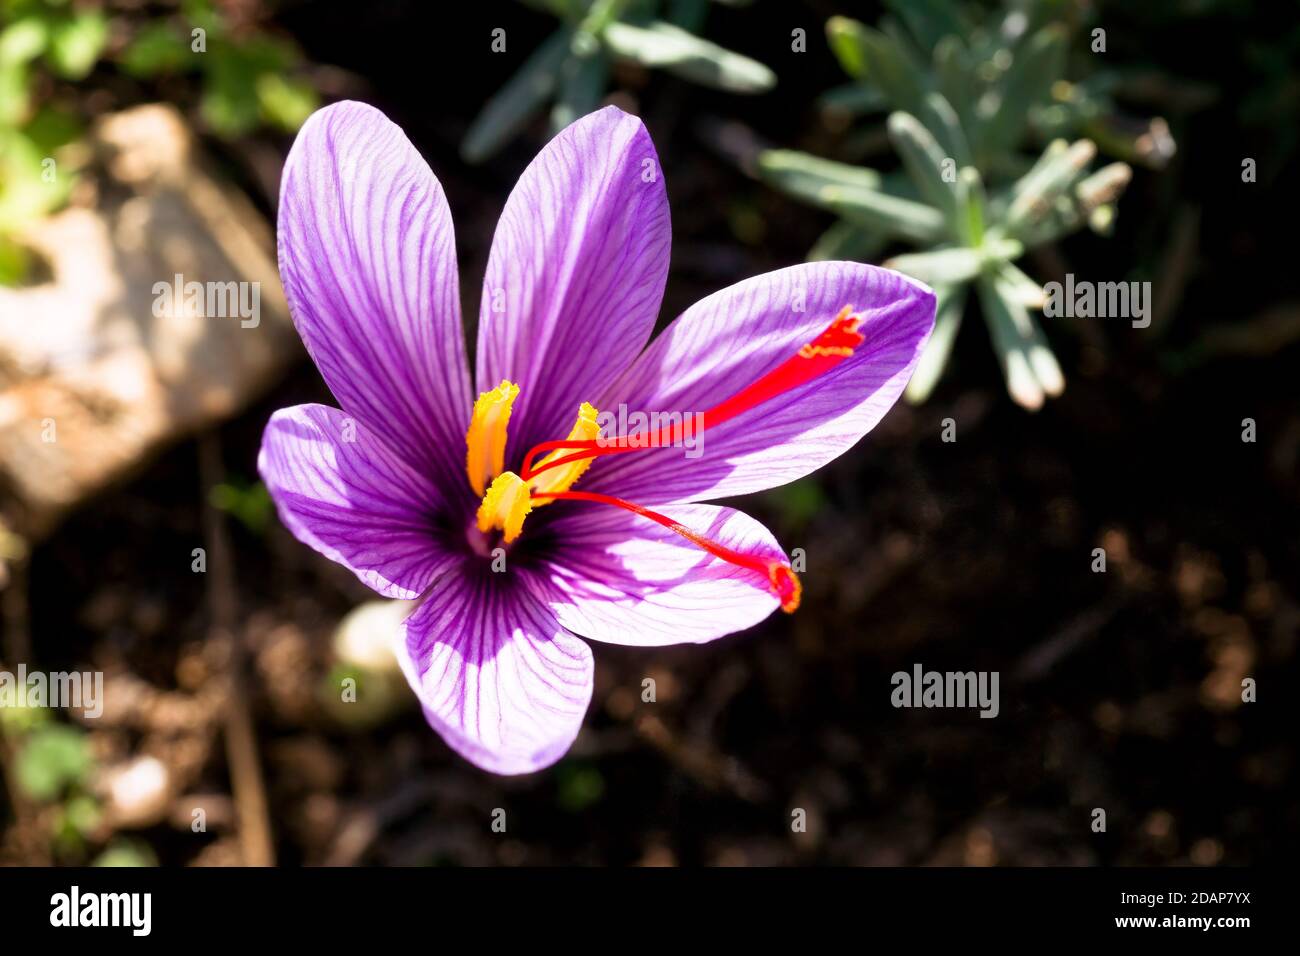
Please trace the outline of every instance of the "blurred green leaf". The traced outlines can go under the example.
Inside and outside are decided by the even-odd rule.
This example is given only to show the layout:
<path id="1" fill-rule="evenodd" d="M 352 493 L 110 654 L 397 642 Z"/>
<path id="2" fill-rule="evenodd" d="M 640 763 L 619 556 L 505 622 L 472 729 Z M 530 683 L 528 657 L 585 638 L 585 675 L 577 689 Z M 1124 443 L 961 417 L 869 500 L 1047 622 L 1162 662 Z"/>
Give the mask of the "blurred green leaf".
<path id="1" fill-rule="evenodd" d="M 1113 163 L 1085 177 L 1075 180 L 1072 186 L 1056 195 L 1054 200 L 1028 217 L 1017 226 L 1016 234 L 1026 245 L 1031 247 L 1055 240 L 1086 225 L 1096 230 L 1105 230 L 1113 224 L 1115 209 L 1113 203 L 1124 190 L 1131 179 L 1131 169 L 1124 163 Z"/>
<path id="2" fill-rule="evenodd" d="M 1051 397 L 1059 396 L 1064 388 L 1064 377 L 1058 362 L 1048 343 L 1037 320 L 1017 295 L 1017 282 L 1008 276 L 1008 265 L 1004 264 L 992 275 L 992 287 L 1008 311 L 1020 310 L 1016 317 L 1017 327 L 1025 338 L 1030 366 L 1045 394 Z"/>
<path id="3" fill-rule="evenodd" d="M 995 350 L 1002 365 L 1009 393 L 1017 403 L 1030 410 L 1040 408 L 1045 396 L 1058 396 L 1064 387 L 1064 379 L 1059 366 L 1038 325 L 1017 296 L 1013 285 L 1000 276 L 982 274 L 976 283 L 982 308 L 989 326 Z"/>
<path id="4" fill-rule="evenodd" d="M 570 55 L 571 28 L 564 26 L 540 45 L 507 83 L 490 98 L 469 128 L 462 143 L 460 153 L 467 163 L 478 163 L 492 155 L 509 139 L 514 136 L 556 91 L 562 65 Z"/>
<path id="5" fill-rule="evenodd" d="M 880 230 L 892 237 L 904 238 L 920 243 L 939 242 L 945 235 L 945 220 L 939 211 L 922 203 L 901 197 L 884 190 L 837 185 L 825 187 L 821 193 L 821 204 L 860 224 Z"/>
<path id="6" fill-rule="evenodd" d="M 887 14 L 878 19 L 877 24 L 879 31 L 892 42 L 893 48 L 897 55 L 902 58 L 916 75 L 924 80 L 926 65 L 923 61 L 923 55 L 914 38 L 895 17 Z"/>
<path id="7" fill-rule="evenodd" d="M 967 284 L 957 285 L 934 285 L 936 297 L 936 313 L 935 324 L 929 340 L 916 366 L 905 393 L 906 398 L 913 403 L 923 402 L 929 397 L 947 365 L 963 316 L 967 295 Z"/>
<path id="8" fill-rule="evenodd" d="M 194 26 L 203 29 L 209 34 L 224 34 L 225 22 L 210 0 L 181 0 L 181 13 L 188 22 Z"/>
<path id="9" fill-rule="evenodd" d="M 738 93 L 758 93 L 772 88 L 776 82 L 776 75 L 761 63 L 723 48 L 668 23 L 657 21 L 645 27 L 619 22 L 610 23 L 601 34 L 602 40 L 612 53 L 649 67 L 661 68 L 700 84 Z"/>
<path id="10" fill-rule="evenodd" d="M 241 135 L 255 127 L 260 116 L 261 104 L 258 96 L 256 75 L 244 68 L 244 64 L 236 59 L 209 53 L 212 65 L 206 72 L 207 81 L 200 103 L 200 110 L 204 119 L 219 135 L 229 138 Z"/>
<path id="11" fill-rule="evenodd" d="M 1043 308 L 1045 300 L 1044 288 L 1032 279 L 1011 262 L 1001 264 L 999 271 L 1005 287 L 1005 293 L 1013 298 L 1027 309 L 1036 310 Z"/>
<path id="12" fill-rule="evenodd" d="M 44 160 L 52 158 L 22 131 L 0 128 L 0 232 L 10 231 L 54 209 L 65 199 L 70 187 L 70 176 L 56 177 L 51 183 L 43 174 L 45 170 Z"/>
<path id="13" fill-rule="evenodd" d="M 1067 147 L 1059 140 L 1049 146 L 1040 159 L 1012 188 L 1010 202 L 1003 220 L 1003 228 L 1008 236 L 1022 237 L 1026 229 L 1036 220 L 1047 216 L 1056 200 L 1062 197 L 1095 155 L 1096 149 L 1090 141 L 1080 140 Z"/>
<path id="14" fill-rule="evenodd" d="M 99 10 L 88 9 L 75 12 L 70 16 L 56 20 L 51 28 L 47 57 L 55 71 L 64 78 L 74 80 L 83 78 L 91 71 L 103 52 L 108 39 L 108 20 Z"/>
<path id="15" fill-rule="evenodd" d="M 102 811 L 98 802 L 92 797 L 85 795 L 79 795 L 71 798 L 64 804 L 63 815 L 67 824 L 81 835 L 87 835 L 98 827 L 103 817 Z"/>
<path id="16" fill-rule="evenodd" d="M 59 796 L 67 786 L 83 783 L 92 766 L 92 760 L 84 731 L 66 724 L 50 724 L 33 730 L 24 740 L 16 759 L 16 776 L 20 786 L 33 800 L 48 801 Z"/>
<path id="17" fill-rule="evenodd" d="M 292 45 L 280 39 L 264 35 L 256 35 L 235 45 L 227 40 L 217 44 L 215 52 L 218 58 L 234 64 L 237 69 L 254 76 L 285 71 L 291 69 L 297 61 L 297 52 Z"/>
<path id="18" fill-rule="evenodd" d="M 952 35 L 961 36 L 968 32 L 969 27 L 962 19 L 955 5 L 947 0 L 886 0 L 886 6 L 903 20 L 920 45 L 927 49 L 933 49 L 942 38 Z"/>
<path id="19" fill-rule="evenodd" d="M 563 77 L 559 93 L 551 115 L 551 127 L 558 131 L 583 116 L 595 110 L 603 97 L 608 77 L 609 66 L 608 59 L 602 51 L 598 49 L 589 56 L 569 58 L 562 68 Z"/>
<path id="20" fill-rule="evenodd" d="M 960 171 L 956 186 L 957 208 L 955 234 L 970 246 L 979 247 L 985 243 L 986 201 L 982 178 L 976 168 L 968 166 Z"/>
<path id="21" fill-rule="evenodd" d="M 158 865 L 156 854 L 148 844 L 139 839 L 116 838 L 109 847 L 92 862 L 92 866 L 101 867 L 152 867 Z"/>
<path id="22" fill-rule="evenodd" d="M 274 504 L 264 484 L 260 480 L 249 484 L 231 482 L 215 485 L 210 492 L 210 504 L 215 508 L 231 515 L 254 534 L 261 535 L 267 528 L 274 510 Z"/>
<path id="23" fill-rule="evenodd" d="M 979 250 L 966 247 L 949 247 L 926 252 L 900 255 L 892 258 L 885 263 L 886 267 L 902 272 L 930 285 L 955 285 L 969 281 L 979 274 L 984 260 Z"/>
<path id="24" fill-rule="evenodd" d="M 317 94 L 309 84 L 277 73 L 266 73 L 257 78 L 256 90 L 262 116 L 269 122 L 286 131 L 296 131 L 319 105 Z"/>
<path id="25" fill-rule="evenodd" d="M 958 167 L 971 165 L 974 160 L 960 118 L 946 97 L 936 91 L 925 95 L 923 112 L 918 118 L 933 136 L 943 150 L 945 155 L 954 159 Z"/>
<path id="26" fill-rule="evenodd" d="M 767 493 L 776 501 L 776 508 L 784 525 L 794 531 L 802 529 L 826 508 L 826 494 L 817 479 L 809 477 L 789 483 Z"/>
<path id="27" fill-rule="evenodd" d="M 16 705 L 0 707 L 0 731 L 19 737 L 38 727 L 51 723 L 53 719 L 50 708 L 44 707 L 22 706 Z M 4 242 L 0 240 L 0 247 Z"/>
<path id="28" fill-rule="evenodd" d="M 583 55 L 589 55 L 600 41 L 596 38 L 611 24 L 617 21 L 624 13 L 629 4 L 629 0 L 575 0 L 582 13 L 577 25 L 573 47 L 574 51 Z"/>
<path id="29" fill-rule="evenodd" d="M 842 186 L 867 189 L 880 188 L 882 181 L 880 174 L 874 170 L 824 159 L 792 150 L 766 150 L 758 155 L 758 173 L 764 181 L 788 194 L 819 205 L 826 205 L 824 192 L 828 187 Z"/>
<path id="30" fill-rule="evenodd" d="M 18 286 L 27 275 L 31 262 L 31 256 L 24 247 L 0 234 L 0 286 Z"/>
<path id="31" fill-rule="evenodd" d="M 162 73 L 172 73 L 197 65 L 190 48 L 189 36 L 182 36 L 174 26 L 166 22 L 148 24 L 130 43 L 120 59 L 120 64 L 127 73 L 139 77 L 147 77 Z"/>
<path id="32" fill-rule="evenodd" d="M 605 782 L 600 770 L 595 766 L 567 761 L 556 767 L 557 804 L 565 811 L 575 813 L 585 811 L 600 801 L 605 792 Z"/>
<path id="33" fill-rule="evenodd" d="M 21 64 L 0 64 L 0 131 L 7 127 L 13 127 L 21 123 L 28 111 L 30 102 L 28 92 L 28 74 L 25 66 Z"/>
<path id="34" fill-rule="evenodd" d="M 1040 30 L 1015 52 L 1010 66 L 994 89 L 985 94 L 977 105 L 977 114 L 982 121 L 978 129 L 978 150 L 985 154 L 1014 150 L 1024 136 L 1032 107 L 1050 100 L 1052 85 L 1063 77 L 1066 51 L 1066 34 L 1063 27 L 1053 25 Z"/>
<path id="35" fill-rule="evenodd" d="M 38 152 L 49 155 L 80 137 L 83 132 L 82 124 L 74 113 L 50 106 L 39 109 L 22 131 Z"/>
<path id="36" fill-rule="evenodd" d="M 916 185 L 921 196 L 928 204 L 938 209 L 957 233 L 959 212 L 956 189 L 957 164 L 954 158 L 946 154 L 932 135 L 915 117 L 903 112 L 894 112 L 887 120 L 887 130 L 906 171 Z"/>
<path id="37" fill-rule="evenodd" d="M 854 79 L 864 79 L 867 75 L 866 50 L 861 40 L 861 32 L 864 28 L 863 24 L 844 16 L 834 16 L 827 21 L 826 30 L 829 45 L 831 50 L 846 73 Z"/>
<path id="38" fill-rule="evenodd" d="M 927 84 L 926 78 L 894 39 L 861 23 L 842 17 L 832 17 L 827 24 L 828 37 L 842 64 L 851 76 L 864 76 L 885 94 L 896 109 L 916 115 L 922 113 Z"/>
<path id="39" fill-rule="evenodd" d="M 886 245 L 889 239 L 879 232 L 846 220 L 840 220 L 827 229 L 818 239 L 807 255 L 807 261 L 849 260 L 863 262 L 873 262 Z"/>
<path id="40" fill-rule="evenodd" d="M 818 104 L 821 109 L 829 113 L 839 113 L 852 118 L 856 118 L 888 110 L 888 101 L 880 90 L 856 82 L 842 85 L 827 91 L 818 98 Z"/>
<path id="41" fill-rule="evenodd" d="M 44 52 L 49 41 L 49 30 L 46 18 L 39 16 L 28 16 L 15 21 L 0 32 L 0 67 L 26 64 L 33 60 Z"/>

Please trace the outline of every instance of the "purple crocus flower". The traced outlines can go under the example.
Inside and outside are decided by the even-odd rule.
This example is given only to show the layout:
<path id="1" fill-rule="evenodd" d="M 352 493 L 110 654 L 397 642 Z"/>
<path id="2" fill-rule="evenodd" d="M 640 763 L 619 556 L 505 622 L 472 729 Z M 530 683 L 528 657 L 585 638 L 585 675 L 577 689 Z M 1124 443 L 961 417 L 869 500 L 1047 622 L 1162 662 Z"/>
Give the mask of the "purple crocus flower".
<path id="1" fill-rule="evenodd" d="M 800 585 L 773 534 L 743 511 L 699 502 L 779 486 L 810 473 L 852 447 L 896 401 L 933 326 L 934 296 L 924 286 L 893 272 L 850 262 L 811 262 L 748 279 L 703 299 L 650 342 L 668 272 L 671 218 L 656 151 L 641 121 L 612 107 L 584 117 L 557 135 L 525 170 L 502 212 L 485 272 L 473 387 L 466 359 L 452 221 L 441 185 L 399 128 L 372 107 L 347 101 L 316 112 L 299 133 L 284 169 L 278 227 L 280 271 L 297 330 L 341 408 L 312 404 L 278 410 L 265 431 L 258 467 L 288 530 L 385 597 L 420 601 L 405 623 L 398 657 L 431 725 L 453 749 L 484 769 L 505 774 L 531 772 L 559 760 L 579 732 L 593 690 L 592 640 L 647 647 L 711 641 L 798 605 Z M 669 424 L 628 436 L 603 433 L 599 413 L 619 409 L 669 413 Z M 680 448 L 691 424 L 703 422 L 694 457 Z"/>

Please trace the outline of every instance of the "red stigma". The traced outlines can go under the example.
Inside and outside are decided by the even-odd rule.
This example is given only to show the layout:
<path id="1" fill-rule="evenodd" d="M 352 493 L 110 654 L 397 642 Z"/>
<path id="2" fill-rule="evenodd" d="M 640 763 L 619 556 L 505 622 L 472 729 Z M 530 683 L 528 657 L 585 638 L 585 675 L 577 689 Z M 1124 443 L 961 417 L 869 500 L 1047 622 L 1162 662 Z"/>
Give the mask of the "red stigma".
<path id="1" fill-rule="evenodd" d="M 598 493 L 575 491 L 536 493 L 532 497 L 556 500 L 583 501 L 611 505 L 632 512 L 655 522 L 684 538 L 703 550 L 724 561 L 757 573 L 780 601 L 783 611 L 793 612 L 799 605 L 802 590 L 800 582 L 791 568 L 774 557 L 747 554 L 733 550 L 695 532 L 667 516 L 619 498 Z"/>
<path id="2" fill-rule="evenodd" d="M 850 356 L 865 339 L 858 329 L 862 321 L 847 304 L 824 330 L 810 342 L 801 347 L 796 354 L 740 391 L 703 413 L 695 434 L 699 434 L 826 374 Z M 620 436 L 616 439 L 567 440 L 549 441 L 535 446 L 525 455 L 521 475 L 524 480 L 530 480 L 542 471 L 585 459 L 649 448 L 671 447 L 680 443 L 686 427 L 684 422 L 679 422 L 649 435 Z M 536 457 L 561 448 L 574 450 L 574 454 L 555 458 L 535 470 L 532 466 Z"/>

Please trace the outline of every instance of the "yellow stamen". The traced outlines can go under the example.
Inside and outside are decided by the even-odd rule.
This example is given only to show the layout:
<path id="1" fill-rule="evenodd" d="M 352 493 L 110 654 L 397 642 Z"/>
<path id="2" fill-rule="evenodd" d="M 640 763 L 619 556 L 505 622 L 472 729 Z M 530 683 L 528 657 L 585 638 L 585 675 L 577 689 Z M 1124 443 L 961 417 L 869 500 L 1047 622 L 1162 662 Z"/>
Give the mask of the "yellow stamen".
<path id="1" fill-rule="evenodd" d="M 484 496 L 477 513 L 477 524 L 479 531 L 485 533 L 494 529 L 504 531 L 504 543 L 510 543 L 520 534 L 525 518 L 533 507 L 528 485 L 513 472 L 505 471 L 496 477 Z"/>
<path id="2" fill-rule="evenodd" d="M 573 454 L 570 449 L 558 449 L 541 459 L 534 467 L 535 471 L 542 471 L 530 480 L 532 491 L 539 493 L 553 493 L 565 491 L 571 488 L 593 462 L 594 457 L 573 462 L 566 466 L 542 470 L 548 463 Z M 584 402 L 580 408 L 577 420 L 568 436 L 568 441 L 593 440 L 599 436 L 598 411 L 589 403 Z M 538 506 L 550 503 L 550 498 L 535 502 Z"/>
<path id="3" fill-rule="evenodd" d="M 467 436 L 467 472 L 470 484 L 476 494 L 484 495 L 489 482 L 502 473 L 508 425 L 513 403 L 520 387 L 504 379 L 495 389 L 482 393 L 475 403 Z"/>

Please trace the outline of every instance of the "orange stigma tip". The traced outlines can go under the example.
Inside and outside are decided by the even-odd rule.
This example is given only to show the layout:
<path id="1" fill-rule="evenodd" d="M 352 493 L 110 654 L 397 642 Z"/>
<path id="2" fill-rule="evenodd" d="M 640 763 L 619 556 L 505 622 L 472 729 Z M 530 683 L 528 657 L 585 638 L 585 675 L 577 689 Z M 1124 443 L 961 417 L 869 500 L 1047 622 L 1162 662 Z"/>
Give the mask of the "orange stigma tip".
<path id="1" fill-rule="evenodd" d="M 800 580 L 790 567 L 774 561 L 769 567 L 769 580 L 775 593 L 780 600 L 782 610 L 789 614 L 797 610 L 800 604 L 802 592 L 802 586 Z"/>

